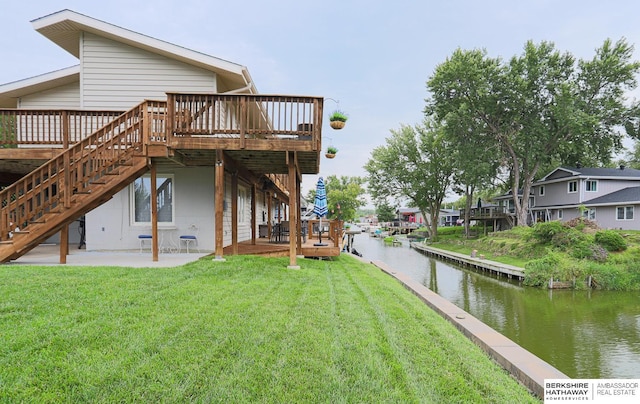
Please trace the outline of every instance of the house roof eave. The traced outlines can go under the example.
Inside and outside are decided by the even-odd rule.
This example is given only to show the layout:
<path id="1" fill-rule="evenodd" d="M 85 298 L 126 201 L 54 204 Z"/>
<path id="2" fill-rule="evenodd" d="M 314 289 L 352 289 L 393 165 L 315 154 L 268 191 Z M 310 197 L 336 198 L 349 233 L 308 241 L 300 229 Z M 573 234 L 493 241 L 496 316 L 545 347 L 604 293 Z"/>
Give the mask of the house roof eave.
<path id="1" fill-rule="evenodd" d="M 17 99 L 30 94 L 47 90 L 79 81 L 80 69 L 79 65 L 69 67 L 29 78 L 0 85 L 0 108 L 17 108 Z"/>
<path id="2" fill-rule="evenodd" d="M 249 86 L 252 93 L 258 93 L 251 80 L 248 70 L 245 66 L 208 55 L 148 36 L 66 9 L 31 21 L 35 30 L 77 58 L 80 59 L 80 36 L 82 32 L 88 32 L 119 42 L 214 72 L 220 76 L 230 89 Z"/>

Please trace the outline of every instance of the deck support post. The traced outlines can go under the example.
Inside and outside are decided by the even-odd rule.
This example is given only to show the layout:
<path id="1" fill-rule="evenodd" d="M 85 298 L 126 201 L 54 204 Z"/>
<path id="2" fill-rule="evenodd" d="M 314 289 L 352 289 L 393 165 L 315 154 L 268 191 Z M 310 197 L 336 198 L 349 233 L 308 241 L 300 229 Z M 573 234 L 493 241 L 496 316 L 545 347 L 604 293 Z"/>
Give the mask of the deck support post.
<path id="1" fill-rule="evenodd" d="M 256 218 L 257 212 L 256 208 L 257 206 L 256 202 L 257 190 L 257 185 L 254 183 L 251 187 L 251 213 L 252 211 L 251 220 L 251 244 L 254 245 L 256 244 L 257 233 Z"/>
<path id="2" fill-rule="evenodd" d="M 150 184 L 151 192 L 150 202 L 151 208 L 151 214 L 152 236 L 152 261 L 157 263 L 158 259 L 158 255 L 159 251 L 158 246 L 158 226 L 157 217 L 158 213 L 157 208 L 157 169 L 156 165 L 152 160 L 150 173 L 151 178 L 151 186 Z"/>
<path id="3" fill-rule="evenodd" d="M 223 220 L 224 198 L 224 158 L 222 150 L 216 150 L 215 177 L 215 221 L 214 225 L 215 231 L 215 260 L 223 260 Z"/>
<path id="4" fill-rule="evenodd" d="M 297 161 L 295 152 L 287 152 L 288 168 L 289 190 L 290 191 L 289 198 L 289 239 L 290 249 L 289 254 L 290 258 L 289 269 L 301 269 L 297 264 L 297 231 L 299 218 L 298 211 L 298 181 L 296 161 Z"/>
<path id="5" fill-rule="evenodd" d="M 238 203 L 238 173 L 234 172 L 231 176 L 232 177 L 231 188 L 231 212 L 232 220 L 231 218 L 232 232 L 232 255 L 238 255 Z"/>
<path id="6" fill-rule="evenodd" d="M 60 233 L 60 247 L 59 264 L 67 264 L 67 257 L 69 250 L 68 246 L 69 236 L 69 223 L 62 226 Z"/>

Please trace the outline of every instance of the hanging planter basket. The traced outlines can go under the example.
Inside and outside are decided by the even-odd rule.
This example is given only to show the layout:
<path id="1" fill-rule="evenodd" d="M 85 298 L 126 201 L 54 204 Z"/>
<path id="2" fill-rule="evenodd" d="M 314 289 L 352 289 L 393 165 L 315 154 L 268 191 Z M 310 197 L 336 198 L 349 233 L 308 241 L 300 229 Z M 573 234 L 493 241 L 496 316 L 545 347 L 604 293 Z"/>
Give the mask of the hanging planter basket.
<path id="1" fill-rule="evenodd" d="M 335 110 L 329 117 L 330 122 L 330 126 L 334 129 L 338 130 L 343 128 L 345 125 L 348 118 L 348 116 L 343 112 L 339 110 Z"/>
<path id="2" fill-rule="evenodd" d="M 325 154 L 325 157 L 329 159 L 333 159 L 338 151 L 338 149 L 333 146 L 329 146 Z"/>
<path id="3" fill-rule="evenodd" d="M 344 121 L 340 121 L 336 120 L 337 121 L 330 121 L 330 126 L 334 129 L 338 130 L 343 128 L 344 127 L 346 123 Z"/>

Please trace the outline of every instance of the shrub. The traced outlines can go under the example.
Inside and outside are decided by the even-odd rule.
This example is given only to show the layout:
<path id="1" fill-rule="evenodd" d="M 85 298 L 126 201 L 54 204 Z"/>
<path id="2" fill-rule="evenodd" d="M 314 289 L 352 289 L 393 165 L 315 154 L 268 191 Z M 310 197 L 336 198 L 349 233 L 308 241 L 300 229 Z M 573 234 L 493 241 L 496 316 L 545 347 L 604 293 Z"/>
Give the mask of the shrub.
<path id="1" fill-rule="evenodd" d="M 563 251 L 569 250 L 573 246 L 584 243 L 591 244 L 591 237 L 588 235 L 580 232 L 573 228 L 565 227 L 562 231 L 555 233 L 552 237 L 550 242 L 552 246 L 559 249 Z"/>
<path id="2" fill-rule="evenodd" d="M 543 258 L 542 258 L 529 261 L 525 266 L 525 277 L 523 284 L 527 286 L 536 286 L 538 287 L 547 285 L 550 278 L 555 278 L 561 273 L 561 260 L 558 254 L 550 253 Z"/>
<path id="3" fill-rule="evenodd" d="M 624 239 L 618 232 L 611 230 L 602 230 L 595 233 L 595 242 L 599 244 L 609 251 L 624 251 L 627 247 L 626 241 Z"/>
<path id="4" fill-rule="evenodd" d="M 547 222 L 537 223 L 533 228 L 531 235 L 534 239 L 540 242 L 545 243 L 550 243 L 555 235 L 567 231 L 567 228 L 557 221 Z"/>

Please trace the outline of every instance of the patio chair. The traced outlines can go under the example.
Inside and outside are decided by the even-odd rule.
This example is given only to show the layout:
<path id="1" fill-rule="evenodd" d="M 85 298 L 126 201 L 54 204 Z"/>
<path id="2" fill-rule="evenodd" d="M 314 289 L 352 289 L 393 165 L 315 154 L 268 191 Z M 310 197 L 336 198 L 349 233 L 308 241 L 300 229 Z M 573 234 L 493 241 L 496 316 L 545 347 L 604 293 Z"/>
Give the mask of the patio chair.
<path id="1" fill-rule="evenodd" d="M 140 234 L 138 236 L 140 247 L 140 254 L 141 252 L 142 254 L 145 241 L 149 241 L 150 248 L 151 248 L 152 240 L 152 235 L 146 234 Z"/>
<path id="2" fill-rule="evenodd" d="M 198 226 L 194 224 L 191 224 L 188 229 L 189 233 L 179 236 L 179 250 L 181 253 L 183 242 L 186 248 L 186 252 L 189 253 L 189 248 L 193 242 L 197 251 L 200 252 L 198 246 L 198 242 L 197 238 L 199 230 Z"/>

